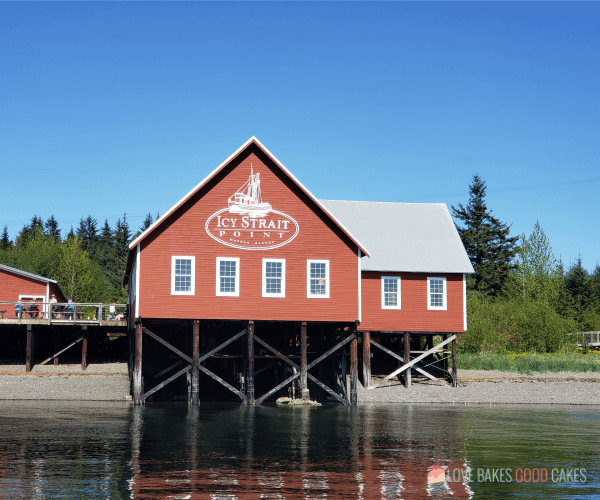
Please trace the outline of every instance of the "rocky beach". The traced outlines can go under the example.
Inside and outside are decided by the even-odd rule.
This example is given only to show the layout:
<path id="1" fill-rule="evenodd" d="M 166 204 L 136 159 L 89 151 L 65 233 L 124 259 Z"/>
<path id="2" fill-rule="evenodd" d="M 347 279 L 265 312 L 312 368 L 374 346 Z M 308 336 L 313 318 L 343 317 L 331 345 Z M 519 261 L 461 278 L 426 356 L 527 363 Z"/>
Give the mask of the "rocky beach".
<path id="1" fill-rule="evenodd" d="M 467 370 L 459 370 L 459 385 L 453 389 L 446 381 L 414 379 L 410 388 L 406 389 L 400 381 L 392 380 L 378 386 L 379 380 L 373 379 L 374 389 L 366 389 L 359 382 L 358 391 L 358 404 L 422 403 L 429 404 L 535 404 L 600 405 L 600 372 L 549 372 L 528 375 L 514 372 Z M 23 365 L 0 365 L 0 400 L 69 400 L 92 401 L 127 401 L 129 397 L 129 381 L 126 363 L 89 364 L 87 370 L 82 371 L 80 365 L 50 365 L 36 366 L 27 374 Z"/>

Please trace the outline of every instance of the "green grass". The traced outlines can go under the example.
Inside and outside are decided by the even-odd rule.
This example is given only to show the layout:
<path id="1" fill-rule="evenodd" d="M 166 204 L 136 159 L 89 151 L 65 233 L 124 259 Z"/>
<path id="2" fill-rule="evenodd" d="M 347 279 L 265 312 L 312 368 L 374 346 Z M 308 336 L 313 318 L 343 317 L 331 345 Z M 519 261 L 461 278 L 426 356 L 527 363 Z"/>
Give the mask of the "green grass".
<path id="1" fill-rule="evenodd" d="M 462 353 L 457 355 L 457 366 L 461 369 L 490 370 L 512 371 L 527 374 L 535 372 L 550 372 L 569 371 L 582 372 L 591 371 L 596 372 L 600 371 L 600 351 L 591 351 L 585 354 L 579 352 L 538 354 L 534 353 L 506 354 L 478 353 L 480 354 Z"/>

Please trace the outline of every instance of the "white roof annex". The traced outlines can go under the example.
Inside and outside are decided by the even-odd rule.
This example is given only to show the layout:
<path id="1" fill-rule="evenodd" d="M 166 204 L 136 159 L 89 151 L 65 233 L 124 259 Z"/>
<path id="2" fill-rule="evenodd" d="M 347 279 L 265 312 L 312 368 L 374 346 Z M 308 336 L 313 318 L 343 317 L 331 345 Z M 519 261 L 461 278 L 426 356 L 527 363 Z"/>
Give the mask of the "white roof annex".
<path id="1" fill-rule="evenodd" d="M 474 273 L 473 268 L 465 250 L 457 230 L 445 204 L 441 203 L 409 203 L 320 200 L 352 234 L 369 248 L 370 256 L 362 259 L 362 271 L 391 271 L 439 273 Z"/>

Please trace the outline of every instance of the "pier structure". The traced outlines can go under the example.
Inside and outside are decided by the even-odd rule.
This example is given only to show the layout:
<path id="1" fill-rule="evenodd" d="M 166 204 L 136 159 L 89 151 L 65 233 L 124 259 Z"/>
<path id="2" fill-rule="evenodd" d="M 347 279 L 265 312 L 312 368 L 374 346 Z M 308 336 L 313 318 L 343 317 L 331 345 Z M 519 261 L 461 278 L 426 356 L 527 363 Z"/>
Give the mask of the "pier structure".
<path id="1" fill-rule="evenodd" d="M 387 378 L 402 377 L 408 388 L 412 376 L 445 377 L 456 385 L 456 336 L 466 331 L 466 274 L 474 272 L 445 204 L 415 204 L 318 200 L 262 143 L 252 137 L 131 243 L 123 283 L 128 289 L 130 359 L 133 402 L 138 405 L 170 392 L 186 392 L 189 403 L 196 406 L 204 398 L 214 398 L 214 389 L 246 404 L 259 404 L 289 393 L 301 399 L 326 399 L 355 405 L 358 382 L 372 388 L 375 371 L 388 370 Z"/>

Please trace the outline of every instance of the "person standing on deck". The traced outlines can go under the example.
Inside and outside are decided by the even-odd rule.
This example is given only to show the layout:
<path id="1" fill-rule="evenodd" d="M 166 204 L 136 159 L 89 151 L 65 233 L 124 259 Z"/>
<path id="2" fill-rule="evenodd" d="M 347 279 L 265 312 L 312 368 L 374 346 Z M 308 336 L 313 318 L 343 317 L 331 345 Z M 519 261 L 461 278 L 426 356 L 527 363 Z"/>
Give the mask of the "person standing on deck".
<path id="1" fill-rule="evenodd" d="M 113 320 L 115 319 L 116 309 L 116 303 L 114 302 L 110 305 L 109 309 L 110 315 L 110 319 Z"/>
<path id="2" fill-rule="evenodd" d="M 50 305 L 49 310 L 49 314 L 51 314 L 53 310 L 54 305 L 57 304 L 57 300 L 55 294 L 52 294 L 52 295 L 49 302 Z M 52 316 L 53 320 L 55 317 L 54 313 Z"/>

